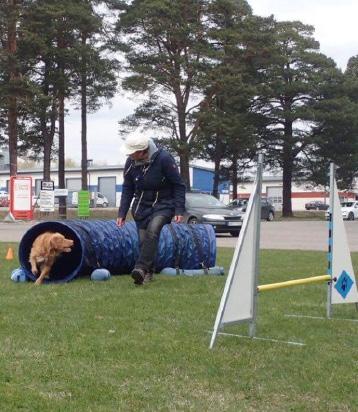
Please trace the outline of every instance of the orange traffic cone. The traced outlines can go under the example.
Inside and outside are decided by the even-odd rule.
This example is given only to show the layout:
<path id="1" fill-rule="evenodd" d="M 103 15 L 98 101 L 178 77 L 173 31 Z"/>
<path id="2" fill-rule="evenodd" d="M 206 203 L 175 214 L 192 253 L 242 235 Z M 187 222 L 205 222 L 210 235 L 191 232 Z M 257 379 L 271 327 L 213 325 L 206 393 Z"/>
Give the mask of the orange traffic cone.
<path id="1" fill-rule="evenodd" d="M 7 260 L 12 260 L 14 259 L 14 255 L 13 250 L 10 246 L 10 249 L 9 247 L 5 258 Z"/>

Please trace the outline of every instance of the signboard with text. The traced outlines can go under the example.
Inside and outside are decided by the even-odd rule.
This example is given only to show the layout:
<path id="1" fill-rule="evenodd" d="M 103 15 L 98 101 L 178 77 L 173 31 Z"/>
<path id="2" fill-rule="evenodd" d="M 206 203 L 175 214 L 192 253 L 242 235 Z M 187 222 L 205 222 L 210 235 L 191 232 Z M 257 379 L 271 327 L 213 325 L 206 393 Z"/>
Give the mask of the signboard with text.
<path id="1" fill-rule="evenodd" d="M 39 203 L 41 212 L 54 212 L 55 208 L 54 195 L 54 191 L 52 190 L 41 190 L 40 193 L 40 199 Z"/>
<path id="2" fill-rule="evenodd" d="M 79 191 L 78 194 L 78 216 L 81 217 L 89 217 L 90 215 L 90 207 L 89 209 L 90 203 L 90 196 L 89 191 Z"/>
<path id="3" fill-rule="evenodd" d="M 39 204 L 41 213 L 42 212 L 54 212 L 55 208 L 54 193 L 54 181 L 41 181 L 40 200 Z"/>
<path id="4" fill-rule="evenodd" d="M 32 177 L 28 176 L 12 176 L 10 179 L 10 211 L 15 219 L 26 219 L 30 220 L 33 218 L 32 197 Z"/>
<path id="5" fill-rule="evenodd" d="M 41 181 L 41 190 L 52 191 L 54 191 L 54 181 Z"/>

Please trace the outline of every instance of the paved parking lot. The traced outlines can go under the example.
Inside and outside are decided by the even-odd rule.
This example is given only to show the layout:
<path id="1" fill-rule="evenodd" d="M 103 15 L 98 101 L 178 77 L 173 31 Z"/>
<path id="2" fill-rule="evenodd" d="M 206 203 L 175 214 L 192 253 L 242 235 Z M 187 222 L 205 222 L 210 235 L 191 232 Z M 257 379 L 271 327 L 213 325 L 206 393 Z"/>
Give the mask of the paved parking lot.
<path id="1" fill-rule="evenodd" d="M 281 221 L 277 222 L 261 222 L 260 246 L 264 249 L 288 249 L 311 250 L 317 250 L 328 251 L 328 223 L 325 221 Z M 349 245 L 351 251 L 358 251 L 358 221 L 346 221 L 345 224 Z M 218 235 L 217 240 L 217 246 L 234 247 L 236 243 L 236 239 L 222 235 Z"/>
<path id="2" fill-rule="evenodd" d="M 288 249 L 317 250 L 328 251 L 328 224 L 324 221 L 281 221 L 279 222 L 262 222 L 261 227 L 261 248 L 268 249 Z M 20 241 L 23 235 L 31 226 L 38 222 L 16 222 L 14 223 L 0 222 L 0 241 Z M 346 221 L 345 225 L 351 251 L 358 251 L 358 221 Z M 234 247 L 238 239 L 225 234 L 219 234 L 217 237 L 217 246 Z"/>

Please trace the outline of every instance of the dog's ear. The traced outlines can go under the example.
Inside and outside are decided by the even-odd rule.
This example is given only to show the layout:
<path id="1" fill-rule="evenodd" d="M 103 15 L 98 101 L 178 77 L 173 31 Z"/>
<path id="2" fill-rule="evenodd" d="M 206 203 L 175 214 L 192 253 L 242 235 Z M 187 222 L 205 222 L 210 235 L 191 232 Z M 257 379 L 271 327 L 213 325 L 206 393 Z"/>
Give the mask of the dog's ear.
<path id="1" fill-rule="evenodd" d="M 62 248 L 64 236 L 62 234 L 58 233 L 54 233 L 51 237 L 50 242 L 51 247 L 52 247 L 55 249 L 60 249 Z"/>

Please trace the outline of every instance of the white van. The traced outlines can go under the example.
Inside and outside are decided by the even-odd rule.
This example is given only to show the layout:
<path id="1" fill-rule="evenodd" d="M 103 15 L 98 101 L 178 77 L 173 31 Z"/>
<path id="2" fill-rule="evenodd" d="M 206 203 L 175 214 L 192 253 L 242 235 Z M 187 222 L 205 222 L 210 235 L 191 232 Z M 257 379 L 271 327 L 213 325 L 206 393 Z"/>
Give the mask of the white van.
<path id="1" fill-rule="evenodd" d="M 96 195 L 96 207 L 108 207 L 109 203 L 107 197 L 102 194 L 99 192 L 97 192 Z"/>

